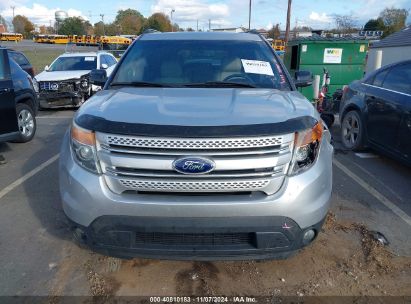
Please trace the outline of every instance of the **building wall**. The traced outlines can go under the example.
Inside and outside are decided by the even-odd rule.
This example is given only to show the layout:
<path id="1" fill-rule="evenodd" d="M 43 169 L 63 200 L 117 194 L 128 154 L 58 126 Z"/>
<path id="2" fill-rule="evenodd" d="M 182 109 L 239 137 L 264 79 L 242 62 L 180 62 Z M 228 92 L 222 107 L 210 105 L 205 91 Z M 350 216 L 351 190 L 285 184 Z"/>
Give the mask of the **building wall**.
<path id="1" fill-rule="evenodd" d="M 375 61 L 376 51 L 378 50 L 382 50 L 382 62 L 381 66 L 383 66 L 400 61 L 405 60 L 411 60 L 411 45 L 409 46 L 390 47 L 378 48 L 373 48 L 369 50 L 368 58 L 366 68 L 366 73 L 369 73 L 373 71 L 373 66 Z"/>

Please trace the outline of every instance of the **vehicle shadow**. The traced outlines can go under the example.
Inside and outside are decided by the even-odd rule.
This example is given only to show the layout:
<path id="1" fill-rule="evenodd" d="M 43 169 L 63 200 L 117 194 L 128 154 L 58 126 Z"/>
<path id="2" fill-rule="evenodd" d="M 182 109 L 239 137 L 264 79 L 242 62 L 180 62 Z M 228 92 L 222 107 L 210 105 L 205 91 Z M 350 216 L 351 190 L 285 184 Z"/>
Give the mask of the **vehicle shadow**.
<path id="1" fill-rule="evenodd" d="M 26 181 L 23 185 L 28 204 L 32 211 L 39 221 L 44 231 L 51 236 L 61 239 L 68 240 L 72 238 L 71 236 L 69 222 L 63 211 L 60 198 L 58 168 L 58 159 L 53 161 L 48 165 Z M 22 168 L 22 172 L 26 172 L 30 171 L 30 164 L 41 158 L 46 160 L 41 163 L 43 164 L 59 153 L 61 142 L 68 125 L 67 121 L 65 122 L 58 122 L 48 136 L 36 136 L 35 140 L 37 145 L 39 144 L 41 148 L 27 158 L 25 163 Z"/>

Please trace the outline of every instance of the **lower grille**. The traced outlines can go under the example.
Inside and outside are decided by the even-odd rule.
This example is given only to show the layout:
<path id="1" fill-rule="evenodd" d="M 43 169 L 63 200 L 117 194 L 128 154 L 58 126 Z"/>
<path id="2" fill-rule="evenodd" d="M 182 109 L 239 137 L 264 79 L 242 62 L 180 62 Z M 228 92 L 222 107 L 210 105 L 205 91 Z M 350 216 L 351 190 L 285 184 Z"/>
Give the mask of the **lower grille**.
<path id="1" fill-rule="evenodd" d="M 202 192 L 220 192 L 243 191 L 257 191 L 266 187 L 270 182 L 270 180 L 258 180 L 226 181 L 166 181 L 146 180 L 142 180 L 120 179 L 119 181 L 126 189 L 138 191 L 150 191 L 173 192 L 189 192 L 193 191 Z"/>
<path id="2" fill-rule="evenodd" d="M 156 245 L 193 246 L 212 246 L 235 245 L 252 245 L 254 242 L 254 233 L 204 233 L 200 234 L 188 233 L 161 233 L 157 232 L 149 233 L 138 232 L 135 239 L 136 245 Z"/>

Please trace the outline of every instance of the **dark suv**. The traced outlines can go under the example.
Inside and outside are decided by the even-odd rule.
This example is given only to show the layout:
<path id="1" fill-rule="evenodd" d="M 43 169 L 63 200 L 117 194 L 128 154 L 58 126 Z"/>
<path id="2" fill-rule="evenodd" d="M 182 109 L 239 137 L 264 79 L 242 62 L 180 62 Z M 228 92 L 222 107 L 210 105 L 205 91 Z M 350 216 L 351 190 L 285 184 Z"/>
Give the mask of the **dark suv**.
<path id="1" fill-rule="evenodd" d="M 0 137 L 0 142 L 8 141 L 23 142 L 28 142 L 33 138 L 36 130 L 36 122 L 35 117 L 37 113 L 38 104 L 31 76 L 22 69 L 11 57 L 7 49 L 0 47 Z"/>
<path id="2" fill-rule="evenodd" d="M 15 50 L 9 49 L 8 50 L 8 51 L 10 58 L 14 60 L 19 66 L 33 78 L 34 78 L 35 74 L 35 71 L 32 65 L 27 58 L 23 53 Z"/>

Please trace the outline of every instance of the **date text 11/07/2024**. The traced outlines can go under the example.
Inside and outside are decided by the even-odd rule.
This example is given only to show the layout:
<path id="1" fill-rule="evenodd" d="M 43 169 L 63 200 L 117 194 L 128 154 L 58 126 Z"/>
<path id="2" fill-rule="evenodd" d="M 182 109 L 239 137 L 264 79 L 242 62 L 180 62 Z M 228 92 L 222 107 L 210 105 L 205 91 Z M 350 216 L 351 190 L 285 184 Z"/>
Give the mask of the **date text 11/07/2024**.
<path id="1" fill-rule="evenodd" d="M 188 296 L 186 297 L 150 297 L 150 303 L 258 303 L 257 299 L 253 297 L 240 296 L 228 297 L 222 296 L 214 297 L 210 296 L 210 297 L 204 296 L 206 297 L 197 296 L 199 297 L 193 297 Z"/>

